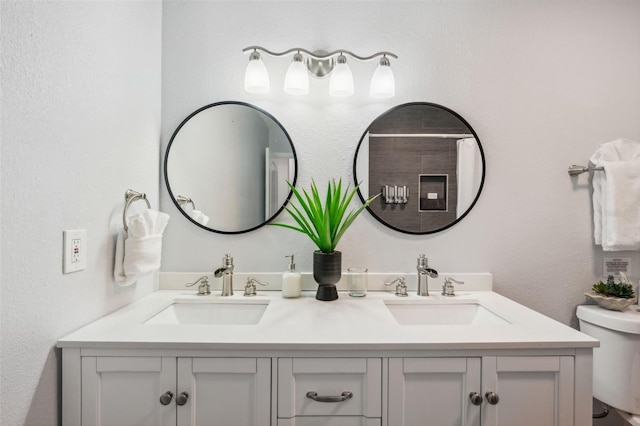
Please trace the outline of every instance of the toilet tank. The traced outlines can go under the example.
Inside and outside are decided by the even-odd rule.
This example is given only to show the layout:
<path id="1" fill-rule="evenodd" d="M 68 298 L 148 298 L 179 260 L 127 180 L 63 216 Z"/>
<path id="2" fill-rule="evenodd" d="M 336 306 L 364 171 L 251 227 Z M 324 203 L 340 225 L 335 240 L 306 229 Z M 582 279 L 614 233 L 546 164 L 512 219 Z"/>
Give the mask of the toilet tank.
<path id="1" fill-rule="evenodd" d="M 577 307 L 577 314 L 582 332 L 600 341 L 600 348 L 594 348 L 593 355 L 593 396 L 599 400 L 613 407 L 635 414 L 640 414 L 640 313 L 637 305 L 633 305 L 622 312 L 603 309 L 596 305 L 583 305 Z"/>

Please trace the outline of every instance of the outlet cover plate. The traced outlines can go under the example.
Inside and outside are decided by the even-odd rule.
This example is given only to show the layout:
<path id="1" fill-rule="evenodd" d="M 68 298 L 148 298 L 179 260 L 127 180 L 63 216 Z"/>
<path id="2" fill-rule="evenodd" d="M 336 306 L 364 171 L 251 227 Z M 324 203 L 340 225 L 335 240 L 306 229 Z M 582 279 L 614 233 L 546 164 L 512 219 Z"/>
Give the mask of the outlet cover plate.
<path id="1" fill-rule="evenodd" d="M 86 243 L 87 237 L 86 230 L 65 230 L 63 233 L 63 273 L 67 274 L 73 272 L 84 270 L 86 267 Z"/>

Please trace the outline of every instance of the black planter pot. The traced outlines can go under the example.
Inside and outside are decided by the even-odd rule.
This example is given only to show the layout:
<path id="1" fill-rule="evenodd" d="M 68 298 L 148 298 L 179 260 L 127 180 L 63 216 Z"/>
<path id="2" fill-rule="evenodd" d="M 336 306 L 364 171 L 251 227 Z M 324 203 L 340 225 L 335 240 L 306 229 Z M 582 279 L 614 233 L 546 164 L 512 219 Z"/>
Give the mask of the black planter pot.
<path id="1" fill-rule="evenodd" d="M 341 278 L 341 252 L 337 251 L 330 253 L 323 253 L 315 250 L 313 258 L 313 271 L 314 279 L 318 285 L 316 296 L 316 300 L 327 301 L 332 301 L 338 299 L 337 289 L 335 285 Z"/>

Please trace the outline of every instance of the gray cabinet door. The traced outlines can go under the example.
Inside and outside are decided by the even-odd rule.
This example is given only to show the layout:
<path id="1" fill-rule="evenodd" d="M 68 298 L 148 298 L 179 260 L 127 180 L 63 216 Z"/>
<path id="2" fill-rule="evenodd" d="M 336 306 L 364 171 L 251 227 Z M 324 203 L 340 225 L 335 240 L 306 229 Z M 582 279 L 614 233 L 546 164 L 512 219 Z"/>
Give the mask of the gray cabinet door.
<path id="1" fill-rule="evenodd" d="M 481 394 L 481 358 L 390 358 L 389 363 L 389 425 L 402 426 L 436 425 L 441 426 L 480 426 L 481 416 L 481 405 L 474 405 L 469 397 L 473 393 Z"/>
<path id="2" fill-rule="evenodd" d="M 269 426 L 271 421 L 270 417 L 271 401 L 271 360 L 267 358 L 178 358 L 178 377 L 177 396 L 186 391 L 188 396 L 184 405 L 178 406 L 177 426 L 218 425 Z"/>
<path id="3" fill-rule="evenodd" d="M 166 426 L 174 426 L 176 419 L 176 406 L 172 398 L 168 405 L 163 405 L 160 401 L 162 395 L 168 392 L 175 396 L 176 390 L 176 361 L 174 357 L 82 357 L 82 426 L 127 426 L 131 425 Z"/>

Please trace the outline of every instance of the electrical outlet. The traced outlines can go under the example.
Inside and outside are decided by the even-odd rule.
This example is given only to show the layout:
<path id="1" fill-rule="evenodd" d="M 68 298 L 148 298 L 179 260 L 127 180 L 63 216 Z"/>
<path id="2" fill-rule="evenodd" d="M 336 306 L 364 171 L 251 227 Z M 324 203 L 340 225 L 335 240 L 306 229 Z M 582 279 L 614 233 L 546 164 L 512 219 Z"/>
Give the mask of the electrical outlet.
<path id="1" fill-rule="evenodd" d="M 65 230 L 63 233 L 63 272 L 65 274 L 86 269 L 86 230 Z"/>

